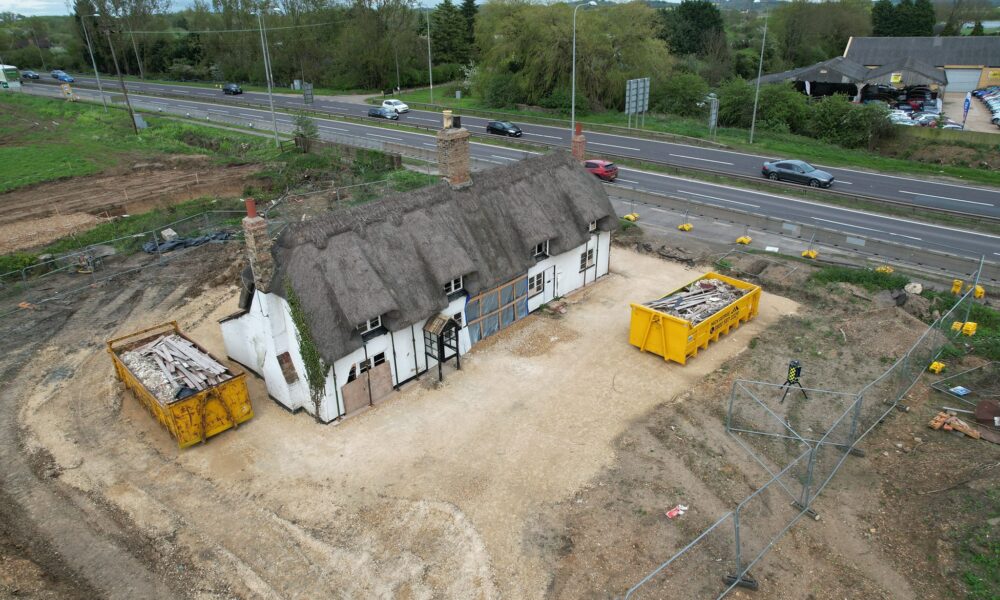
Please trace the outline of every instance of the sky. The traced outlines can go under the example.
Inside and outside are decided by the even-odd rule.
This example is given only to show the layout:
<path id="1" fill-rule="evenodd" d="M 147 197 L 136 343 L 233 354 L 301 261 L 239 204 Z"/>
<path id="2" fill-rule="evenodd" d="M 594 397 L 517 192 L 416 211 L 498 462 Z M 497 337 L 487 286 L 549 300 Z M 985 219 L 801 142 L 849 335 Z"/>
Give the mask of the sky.
<path id="1" fill-rule="evenodd" d="M 72 13 L 72 2 L 65 0 L 0 0 L 0 12 L 12 12 L 26 16 L 47 15 L 68 15 Z M 171 5 L 172 10 L 182 10 L 193 4 L 193 0 L 172 0 Z M 418 4 L 422 6 L 432 6 L 437 4 L 439 0 L 418 0 Z"/>

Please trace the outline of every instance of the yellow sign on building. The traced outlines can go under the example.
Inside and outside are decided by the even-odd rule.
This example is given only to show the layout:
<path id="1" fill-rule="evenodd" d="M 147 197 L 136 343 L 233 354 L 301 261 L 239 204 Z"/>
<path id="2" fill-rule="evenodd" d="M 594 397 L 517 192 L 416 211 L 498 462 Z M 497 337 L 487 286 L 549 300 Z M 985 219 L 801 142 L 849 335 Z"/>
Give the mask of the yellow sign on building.
<path id="1" fill-rule="evenodd" d="M 890 82 L 893 84 L 898 84 L 902 82 L 902 72 L 895 72 L 891 74 L 890 78 Z"/>

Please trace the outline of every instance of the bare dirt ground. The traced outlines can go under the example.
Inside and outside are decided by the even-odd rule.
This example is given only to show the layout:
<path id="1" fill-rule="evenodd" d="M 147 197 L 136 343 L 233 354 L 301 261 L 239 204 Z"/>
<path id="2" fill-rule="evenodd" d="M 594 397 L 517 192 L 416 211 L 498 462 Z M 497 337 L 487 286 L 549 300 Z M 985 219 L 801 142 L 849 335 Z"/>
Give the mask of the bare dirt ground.
<path id="1" fill-rule="evenodd" d="M 207 156 L 171 155 L 158 162 L 135 163 L 128 169 L 94 176 L 41 184 L 0 195 L 0 254 L 38 246 L 94 226 L 103 218 L 125 214 L 137 214 L 206 195 L 235 196 L 241 194 L 250 176 L 261 168 L 257 165 L 214 166 Z"/>
<path id="2" fill-rule="evenodd" d="M 56 597 L 307 598 L 610 598 L 623 591 L 759 484 L 760 468 L 722 432 L 721 406 L 736 375 L 780 382 L 789 355 L 804 358 L 810 386 L 848 386 L 865 380 L 920 331 L 912 317 L 894 309 L 872 310 L 848 289 L 819 308 L 765 293 L 759 317 L 714 344 L 683 368 L 627 345 L 628 301 L 645 300 L 688 281 L 703 271 L 619 248 L 612 253 L 613 275 L 571 297 L 566 315 L 535 315 L 478 346 L 441 385 L 418 381 L 373 410 L 329 427 L 283 410 L 268 399 L 260 380 L 249 380 L 256 413 L 253 421 L 191 450 L 179 451 L 166 433 L 115 383 L 103 340 L 172 318 L 218 356 L 224 356 L 217 320 L 235 309 L 236 245 L 208 246 L 122 282 L 93 289 L 72 303 L 49 306 L 0 331 L 8 351 L 0 360 L 0 460 L 5 466 L 0 483 L 0 591 L 12 595 L 11 585 Z M 996 451 L 921 429 L 925 416 L 917 410 L 893 417 L 875 436 L 867 458 L 853 459 L 817 503 L 823 520 L 798 524 L 755 572 L 769 598 L 952 598 L 945 562 L 926 573 L 923 540 L 907 544 L 912 522 L 936 495 L 914 496 L 960 480 L 963 452 L 983 462 Z M 706 563 L 678 598 L 721 591 L 714 564 Z M 791 286 L 803 273 L 774 267 L 775 289 Z M 680 501 L 693 508 L 678 521 L 667 520 L 662 511 Z M 937 461 L 940 452 L 951 453 L 948 471 L 914 460 Z M 938 533 L 933 520 L 923 520 L 926 531 Z M 808 416 L 809 404 L 793 404 Z M 928 440 L 914 449 L 913 436 Z M 894 447 L 902 439 L 911 453 Z M 666 597 L 655 589 L 643 597 Z"/>

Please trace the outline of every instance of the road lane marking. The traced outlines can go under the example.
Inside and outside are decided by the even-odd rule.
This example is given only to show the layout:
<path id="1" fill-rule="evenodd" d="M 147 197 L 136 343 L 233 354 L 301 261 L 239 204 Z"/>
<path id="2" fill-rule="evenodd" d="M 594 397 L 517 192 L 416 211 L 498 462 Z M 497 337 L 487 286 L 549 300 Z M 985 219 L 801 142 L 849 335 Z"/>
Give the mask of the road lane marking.
<path id="1" fill-rule="evenodd" d="M 398 138 L 389 136 L 385 136 L 377 134 L 372 133 L 368 133 L 369 136 L 382 138 L 391 140 L 396 141 L 403 141 L 402 138 Z"/>
<path id="2" fill-rule="evenodd" d="M 436 145 L 437 144 L 424 142 L 423 145 L 430 147 L 436 148 L 438 146 Z"/>
<path id="3" fill-rule="evenodd" d="M 733 166 L 735 163 L 716 160 L 709 159 L 677 154 L 670 153 L 669 156 L 693 160 L 708 162 Z"/>
<path id="4" fill-rule="evenodd" d="M 947 200 L 960 202 L 980 205 L 992 207 L 996 205 L 988 203 L 973 201 L 941 196 L 903 190 L 899 190 L 899 193 L 908 194 L 919 196 L 928 197 Z"/>
<path id="5" fill-rule="evenodd" d="M 436 123 L 438 122 L 438 120 L 412 116 L 407 116 L 407 120 L 418 120 Z"/>
<path id="6" fill-rule="evenodd" d="M 851 224 L 827 219 L 816 217 L 809 217 L 814 220 L 819 221 L 830 223 L 838 225 L 850 227 L 859 229 L 871 231 L 884 234 L 889 233 L 882 230 L 873 228 L 856 225 Z"/>
<path id="7" fill-rule="evenodd" d="M 678 193 L 687 194 L 715 200 L 719 201 L 728 202 L 741 205 L 747 206 L 755 208 L 760 208 L 758 205 L 732 200 L 717 197 L 684 190 L 677 189 Z"/>
<path id="8" fill-rule="evenodd" d="M 840 184 L 853 185 L 853 183 L 848 181 L 838 180 L 837 181 L 835 178 L 834 183 Z"/>
<path id="9" fill-rule="evenodd" d="M 517 158 L 513 158 L 492 154 L 491 157 L 509 161 L 516 161 L 521 160 Z"/>
<path id="10" fill-rule="evenodd" d="M 349 132 L 349 130 L 347 129 L 340 128 L 324 125 L 319 125 L 318 127 L 322 129 L 328 129 L 343 132 Z"/>
<path id="11" fill-rule="evenodd" d="M 639 151 L 638 148 L 627 147 L 601 143 L 595 142 L 590 142 L 591 145 L 605 146 L 615 148 L 634 151 Z"/>
<path id="12" fill-rule="evenodd" d="M 629 183 L 634 184 L 638 184 L 638 182 L 619 178 L 615 181 Z"/>
<path id="13" fill-rule="evenodd" d="M 745 194 L 762 196 L 771 200 L 782 200 L 810 206 L 816 206 L 817 202 L 809 200 L 804 200 L 789 196 L 759 192 L 722 184 L 709 183 L 703 181 L 656 172 L 633 168 L 622 168 L 621 172 L 630 172 L 641 173 L 657 177 L 682 181 L 692 184 L 726 189 Z M 980 237 L 1000 240 L 1000 236 L 919 221 L 899 217 L 895 217 L 835 206 L 827 204 L 821 204 L 825 208 L 835 211 L 859 214 L 871 219 L 878 219 L 910 224 L 922 227 L 927 227 L 959 233 L 968 236 Z M 661 190 L 653 193 L 664 194 Z"/>
<path id="14" fill-rule="evenodd" d="M 523 135 L 529 135 L 538 137 L 542 137 L 552 139 L 562 139 L 561 137 L 534 133 L 527 132 L 523 132 Z M 593 142 L 591 143 L 595 143 L 597 142 Z"/>

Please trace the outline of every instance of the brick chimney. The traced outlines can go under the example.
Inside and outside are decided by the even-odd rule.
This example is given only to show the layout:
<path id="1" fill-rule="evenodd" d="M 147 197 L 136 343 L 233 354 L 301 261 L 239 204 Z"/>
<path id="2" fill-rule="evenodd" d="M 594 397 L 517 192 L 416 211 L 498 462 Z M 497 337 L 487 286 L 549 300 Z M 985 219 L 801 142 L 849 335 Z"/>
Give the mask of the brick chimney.
<path id="1" fill-rule="evenodd" d="M 266 219 L 257 214 L 255 201 L 252 197 L 245 200 L 248 215 L 242 219 L 242 225 L 244 232 L 247 257 L 250 264 L 256 289 L 264 292 L 268 292 L 274 268 L 273 258 L 271 254 L 272 241 L 268 234 Z"/>
<path id="2" fill-rule="evenodd" d="M 440 174 L 455 189 L 466 187 L 472 184 L 470 173 L 470 164 L 469 131 L 460 126 L 460 117 L 453 118 L 451 110 L 444 110 L 443 115 L 443 128 L 437 135 L 438 161 Z"/>
<path id="3" fill-rule="evenodd" d="M 572 136 L 571 147 L 572 156 L 579 161 L 584 161 L 586 152 L 586 139 L 582 132 L 582 123 L 576 123 L 574 135 Z"/>

